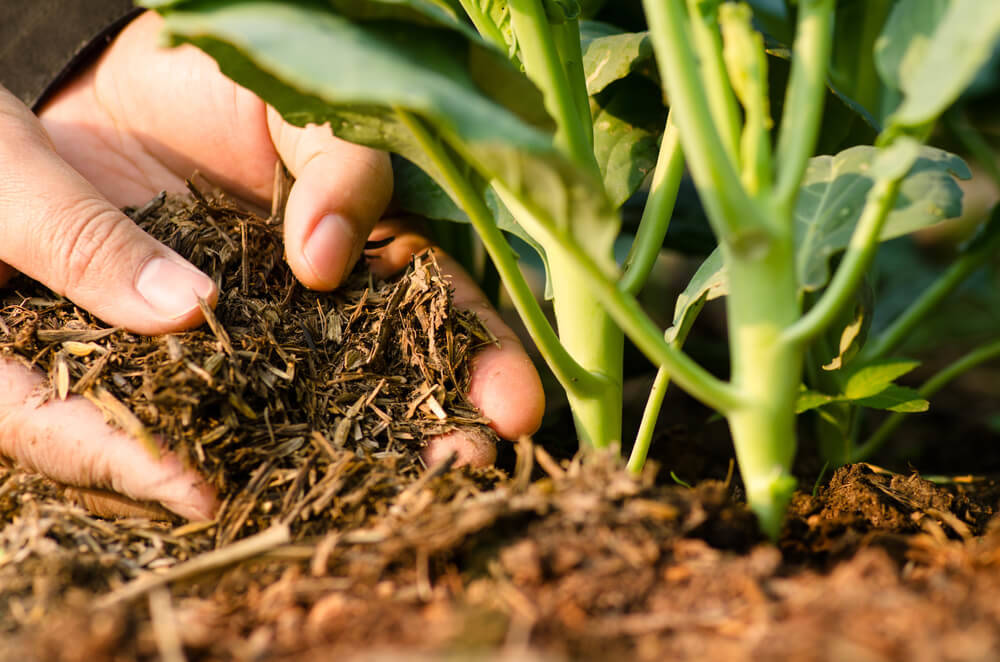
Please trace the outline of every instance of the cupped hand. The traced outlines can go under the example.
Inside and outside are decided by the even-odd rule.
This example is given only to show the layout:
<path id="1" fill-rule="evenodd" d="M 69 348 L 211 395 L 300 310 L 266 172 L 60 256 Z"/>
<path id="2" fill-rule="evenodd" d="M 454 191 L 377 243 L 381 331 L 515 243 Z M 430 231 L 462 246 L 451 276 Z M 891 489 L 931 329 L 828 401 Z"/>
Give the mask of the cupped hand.
<path id="1" fill-rule="evenodd" d="M 251 93 L 223 77 L 212 60 L 192 47 L 164 50 L 156 47 L 160 19 L 149 12 L 133 22 L 98 60 L 52 98 L 40 112 L 41 122 L 0 87 L 0 286 L 17 270 L 42 282 L 111 324 L 147 334 L 171 332 L 201 324 L 198 297 L 214 302 L 218 295 L 215 284 L 174 252 L 152 239 L 117 210 L 120 206 L 143 203 L 161 190 L 184 191 L 184 179 L 196 170 L 232 194 L 263 207 L 269 204 L 275 167 L 280 159 L 296 177 L 285 211 L 285 251 L 292 270 L 308 288 L 335 289 L 357 260 L 391 196 L 392 178 L 387 155 L 338 140 L 324 127 L 293 128 Z M 98 409 L 78 397 L 38 405 L 33 394 L 42 377 L 13 361 L 0 359 L 0 454 L 69 486 L 77 486 L 87 505 L 105 514 L 145 512 L 155 503 L 193 520 L 210 517 L 218 503 L 203 479 L 168 453 L 157 463 L 131 437 L 106 425 Z M 501 436 L 511 438 L 533 433 L 540 423 L 544 400 L 538 376 L 514 334 L 499 319 L 468 275 L 446 257 L 440 257 L 442 269 L 452 274 L 456 304 L 476 311 L 501 342 L 475 357 L 469 396 Z M 403 267 L 412 253 L 429 248 L 426 239 L 392 220 L 379 225 L 372 237 L 398 236 L 373 262 L 373 269 L 384 275 Z M 425 455 L 428 463 L 457 451 L 460 463 L 490 464 L 496 453 L 490 442 L 455 433 L 432 440 Z"/>

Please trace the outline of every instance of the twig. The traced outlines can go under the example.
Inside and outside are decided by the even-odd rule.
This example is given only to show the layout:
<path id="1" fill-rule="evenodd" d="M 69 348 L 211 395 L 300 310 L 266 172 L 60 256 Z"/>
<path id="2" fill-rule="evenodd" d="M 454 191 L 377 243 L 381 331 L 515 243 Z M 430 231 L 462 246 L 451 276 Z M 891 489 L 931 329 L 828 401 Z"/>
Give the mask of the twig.
<path id="1" fill-rule="evenodd" d="M 201 555 L 171 568 L 160 574 L 143 575 L 96 601 L 96 608 L 105 608 L 134 600 L 153 590 L 202 573 L 232 565 L 263 554 L 289 542 L 292 537 L 288 525 L 280 524 L 231 545 Z"/>
<path id="2" fill-rule="evenodd" d="M 171 597 L 168 589 L 160 587 L 149 593 L 149 605 L 152 628 L 162 662 L 186 662 L 175 613 L 171 604 Z"/>

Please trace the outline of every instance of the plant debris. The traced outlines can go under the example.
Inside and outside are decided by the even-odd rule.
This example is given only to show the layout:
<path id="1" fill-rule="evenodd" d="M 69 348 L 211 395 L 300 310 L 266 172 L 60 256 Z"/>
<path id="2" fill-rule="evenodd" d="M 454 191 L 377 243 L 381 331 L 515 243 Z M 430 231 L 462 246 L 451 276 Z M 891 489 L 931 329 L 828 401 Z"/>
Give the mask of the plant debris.
<path id="1" fill-rule="evenodd" d="M 282 521 L 291 525 L 299 537 L 361 522 L 370 504 L 353 501 L 356 485 L 379 480 L 361 459 L 369 456 L 406 475 L 419 471 L 419 450 L 430 436 L 463 427 L 490 434 L 487 422 L 465 396 L 469 380 L 469 360 L 477 348 L 496 341 L 473 314 L 452 308 L 449 287 L 432 254 L 415 257 L 404 275 L 388 281 L 374 280 L 362 264 L 335 293 L 317 293 L 299 286 L 283 259 L 281 226 L 236 207 L 220 195 L 204 193 L 191 185 L 191 196 L 161 195 L 143 207 L 126 211 L 149 233 L 184 256 L 215 280 L 221 293 L 214 311 L 202 301 L 207 324 L 193 331 L 148 338 L 108 327 L 65 299 L 24 278 L 0 299 L 0 354 L 48 372 L 46 398 L 86 397 L 103 411 L 107 419 L 158 453 L 160 440 L 206 477 L 224 499 L 213 544 L 218 547 Z"/>
<path id="2" fill-rule="evenodd" d="M 104 327 L 72 304 L 23 279 L 4 297 L 0 318 L 0 352 L 49 372 L 44 398 L 87 395 L 115 424 L 147 442 L 163 439 L 209 477 L 226 499 L 217 521 L 188 523 L 138 518 L 100 519 L 67 501 L 59 487 L 40 477 L 0 468 L 0 662 L 40 659 L 62 662 L 221 660 L 429 659 L 540 660 L 670 659 L 933 660 L 995 659 L 1000 642 L 1000 615 L 994 601 L 1000 586 L 1000 534 L 994 516 L 1000 491 L 995 481 L 970 477 L 941 485 L 862 464 L 842 468 L 813 496 L 797 493 L 779 545 L 763 544 L 752 514 L 736 500 L 730 478 L 686 487 L 655 481 L 652 465 L 637 481 L 610 454 L 558 461 L 527 439 L 519 443 L 512 476 L 496 470 L 451 470 L 453 457 L 425 470 L 417 453 L 425 438 L 451 427 L 485 425 L 463 395 L 470 355 L 491 339 L 474 318 L 454 310 L 433 258 L 417 259 L 401 279 L 377 282 L 359 268 L 337 294 L 317 294 L 298 287 L 280 257 L 280 227 L 199 192 L 193 201 L 163 195 L 132 216 L 219 280 L 223 295 L 204 329 L 148 339 Z"/>

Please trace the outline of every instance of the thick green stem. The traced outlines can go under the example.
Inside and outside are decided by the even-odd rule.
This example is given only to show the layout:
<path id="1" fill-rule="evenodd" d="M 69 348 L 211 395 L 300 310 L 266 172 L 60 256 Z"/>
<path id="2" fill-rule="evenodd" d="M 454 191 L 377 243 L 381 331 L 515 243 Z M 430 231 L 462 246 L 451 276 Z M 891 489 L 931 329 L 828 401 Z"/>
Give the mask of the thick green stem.
<path id="1" fill-rule="evenodd" d="M 798 300 L 793 240 L 789 237 L 774 240 L 764 253 L 748 258 L 728 254 L 730 292 L 727 301 L 733 384 L 747 400 L 746 405 L 726 413 L 733 439 L 739 465 L 747 491 L 748 504 L 757 516 L 762 528 L 773 540 L 780 534 L 785 509 L 797 484 L 790 472 L 796 446 L 795 429 L 795 406 L 801 379 L 803 347 L 783 341 L 783 333 L 800 315 Z"/>
<path id="2" fill-rule="evenodd" d="M 479 5 L 475 0 L 460 0 L 461 5 L 479 33 L 485 40 L 493 44 L 503 51 L 510 52 L 509 46 L 499 28 L 482 10 Z"/>
<path id="3" fill-rule="evenodd" d="M 554 35 L 541 0 L 509 0 L 508 5 L 511 15 L 512 23 L 521 51 L 526 74 L 543 92 L 546 108 L 557 123 L 556 144 L 579 166 L 598 176 L 600 172 L 592 148 L 592 124 L 582 122 L 571 83 L 559 54 Z"/>
<path id="4" fill-rule="evenodd" d="M 616 275 L 609 272 L 613 267 L 603 267 L 580 246 L 576 239 L 550 222 L 546 223 L 539 219 L 528 209 L 500 182 L 495 180 L 491 183 L 498 195 L 525 230 L 543 244 L 548 251 L 561 252 L 578 267 L 580 279 L 575 286 L 582 290 L 589 290 L 633 342 L 655 365 L 664 366 L 673 374 L 674 380 L 688 393 L 708 406 L 724 413 L 742 405 L 744 401 L 739 391 L 710 373 L 665 340 L 659 327 L 644 311 L 634 296 L 619 290 Z"/>
<path id="5" fill-rule="evenodd" d="M 561 343 L 578 364 L 601 379 L 602 389 L 585 393 L 568 392 L 568 398 L 580 440 L 588 447 L 604 448 L 615 442 L 621 442 L 622 383 L 624 335 L 589 289 L 580 285 L 584 277 L 572 258 L 556 248 L 545 245 L 554 297 L 553 304 Z"/>
<path id="6" fill-rule="evenodd" d="M 744 4 L 726 4 L 719 9 L 719 17 L 724 43 L 723 57 L 726 63 L 733 89 L 745 112 L 745 123 L 740 140 L 740 163 L 743 183 L 750 194 L 759 199 L 770 193 L 772 182 L 771 140 L 770 133 L 772 126 L 768 91 L 767 59 L 762 35 L 753 28 L 750 7 Z"/>
<path id="7" fill-rule="evenodd" d="M 586 76 L 583 65 L 583 57 L 579 23 L 577 19 L 565 21 L 552 27 L 557 50 L 559 54 L 570 85 L 584 135 L 589 141 L 591 150 L 593 150 L 593 118 L 590 105 L 590 97 L 587 89 Z"/>
<path id="8" fill-rule="evenodd" d="M 539 235 L 531 233 L 546 249 L 554 296 L 554 306 L 561 342 L 576 362 L 602 382 L 602 389 L 584 394 L 569 392 L 568 396 L 581 441 L 592 447 L 604 447 L 621 439 L 621 406 L 623 334 L 592 294 L 580 286 L 582 275 L 575 261 Z M 556 144 L 580 167 L 599 177 L 600 173 L 593 150 L 593 129 L 583 70 L 579 36 L 574 20 L 551 26 L 541 0 L 510 0 L 508 4 L 527 74 L 543 92 L 547 109 L 557 122 Z M 597 231 L 579 239 L 589 257 L 599 261 L 611 261 L 615 235 L 612 227 L 608 232 Z M 516 218 L 525 213 L 523 206 L 511 195 L 503 199 Z"/>
<path id="9" fill-rule="evenodd" d="M 618 286 L 624 291 L 636 295 L 641 290 L 653 268 L 668 230 L 684 169 L 684 156 L 680 144 L 678 131 L 671 112 L 668 117 L 661 144 L 657 163 L 653 176 L 648 198 L 637 233 L 624 266 L 625 272 Z"/>
<path id="10" fill-rule="evenodd" d="M 774 197 L 781 216 L 790 219 L 803 175 L 816 147 L 826 91 L 825 86 L 830 57 L 835 0 L 801 0 L 799 4 L 797 32 L 793 48 L 791 73 L 785 99 L 776 151 L 777 176 Z"/>
<path id="11" fill-rule="evenodd" d="M 722 242 L 735 245 L 753 243 L 752 238 L 773 223 L 764 208 L 749 197 L 743 187 L 738 173 L 713 122 L 703 83 L 697 74 L 699 70 L 689 35 L 690 29 L 682 0 L 643 0 L 658 65 L 661 72 L 680 133 L 686 156 L 713 229 Z"/>
<path id="12" fill-rule="evenodd" d="M 687 0 L 693 43 L 698 60 L 709 107 L 723 145 L 735 167 L 740 161 L 740 115 L 727 73 L 723 57 L 718 18 L 719 0 Z"/>
<path id="13" fill-rule="evenodd" d="M 550 325 L 518 266 L 515 255 L 495 223 L 491 213 L 482 198 L 460 171 L 444 146 L 429 132 L 420 119 L 405 110 L 397 108 L 396 113 L 400 120 L 410 131 L 437 169 L 442 183 L 457 204 L 469 217 L 499 273 L 523 322 L 541 354 L 567 392 L 583 397 L 601 391 L 604 385 L 602 379 L 582 368 L 566 350 Z"/>
<path id="14" fill-rule="evenodd" d="M 925 383 L 918 392 L 924 399 L 928 399 L 949 383 L 966 372 L 979 365 L 1000 356 L 1000 340 L 996 340 L 971 352 L 953 363 Z M 899 413 L 893 413 L 881 425 L 866 442 L 855 449 L 851 457 L 852 462 L 863 461 L 879 450 L 903 421 L 905 414 Z"/>

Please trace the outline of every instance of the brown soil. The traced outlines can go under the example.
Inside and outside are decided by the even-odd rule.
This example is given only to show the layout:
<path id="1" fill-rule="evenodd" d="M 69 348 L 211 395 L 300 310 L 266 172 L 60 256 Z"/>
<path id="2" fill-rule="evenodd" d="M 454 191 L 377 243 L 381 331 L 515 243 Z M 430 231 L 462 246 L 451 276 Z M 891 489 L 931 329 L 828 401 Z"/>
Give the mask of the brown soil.
<path id="1" fill-rule="evenodd" d="M 10 521 L 0 538 L 4 638 L 0 660 L 122 660 L 171 659 L 171 650 L 197 660 L 442 659 L 993 660 L 1000 649 L 1000 532 L 990 525 L 998 485 L 986 481 L 938 486 L 914 476 L 889 475 L 862 464 L 844 468 L 815 497 L 799 494 L 777 547 L 758 539 L 751 514 L 731 499 L 725 483 L 708 482 L 691 489 L 629 479 L 608 458 L 557 464 L 540 449 L 523 444 L 517 474 L 486 490 L 467 472 L 425 473 L 429 480 L 401 478 L 369 526 L 281 544 L 251 562 L 231 564 L 162 589 L 125 595 L 120 582 L 144 569 L 165 568 L 200 534 L 150 522 L 96 520 L 61 502 L 43 482 L 16 474 L 6 479 L 3 507 Z M 531 482 L 532 456 L 549 472 Z M 388 480 L 389 470 L 370 467 Z"/>
<path id="2" fill-rule="evenodd" d="M 207 524 L 93 517 L 64 499 L 58 487 L 10 468 L 0 475 L 0 661 L 429 659 L 540 660 L 1000 660 L 1000 526 L 994 526 L 1000 483 L 972 477 L 939 484 L 861 464 L 840 469 L 813 495 L 797 493 L 779 544 L 763 542 L 733 480 L 703 482 L 691 489 L 657 478 L 652 466 L 640 480 L 629 478 L 609 455 L 558 461 L 525 439 L 508 472 L 423 468 L 416 454 L 424 437 L 449 426 L 482 425 L 461 396 L 467 357 L 484 338 L 475 320 L 454 313 L 431 261 L 419 261 L 402 280 L 369 284 L 364 274 L 336 300 L 300 291 L 275 258 L 264 277 L 284 284 L 253 308 L 246 293 L 221 301 L 208 330 L 148 341 L 117 331 L 100 337 L 52 335 L 53 330 L 93 331 L 100 326 L 67 303 L 34 290 L 3 308 L 0 347 L 50 370 L 53 397 L 103 387 L 108 417 L 139 435 L 165 432 L 214 481 L 228 501 L 218 521 Z M 185 208 L 164 238 L 186 236 L 208 256 L 201 266 L 224 280 L 223 291 L 240 292 L 247 241 L 275 236 L 277 225 L 237 214 L 215 199 Z M 380 341 L 386 325 L 412 341 Z M 341 324 L 337 337 L 321 319 Z"/>

